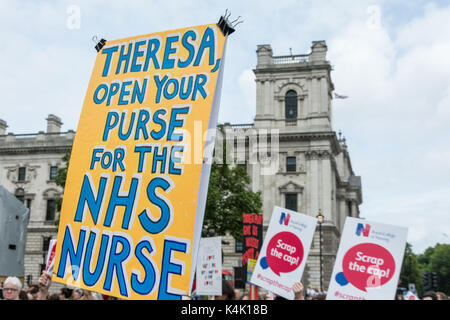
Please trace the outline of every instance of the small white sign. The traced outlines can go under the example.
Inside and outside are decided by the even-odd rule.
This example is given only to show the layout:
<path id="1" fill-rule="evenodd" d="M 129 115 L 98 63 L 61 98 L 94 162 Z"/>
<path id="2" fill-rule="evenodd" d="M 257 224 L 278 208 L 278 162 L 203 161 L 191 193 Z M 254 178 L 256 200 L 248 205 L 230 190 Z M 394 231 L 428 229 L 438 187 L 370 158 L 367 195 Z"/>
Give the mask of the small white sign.
<path id="1" fill-rule="evenodd" d="M 302 276 L 309 251 L 316 227 L 317 219 L 297 212 L 275 206 L 272 214 L 270 223 L 251 279 L 251 283 L 257 285 L 275 293 L 287 299 L 294 300 L 294 293 L 292 289 L 293 284 L 300 281 Z"/>
<path id="2" fill-rule="evenodd" d="M 347 217 L 344 227 L 327 295 L 327 300 L 394 300 L 403 259 L 407 236 L 407 228 L 384 224 L 351 217 Z"/>
<path id="3" fill-rule="evenodd" d="M 201 238 L 199 248 L 196 272 L 196 295 L 222 295 L 222 268 L 221 245 L 221 237 L 212 237 L 208 238 Z"/>
<path id="4" fill-rule="evenodd" d="M 408 292 L 404 294 L 404 300 L 420 300 L 418 296 L 412 292 L 410 291 L 408 291 Z"/>

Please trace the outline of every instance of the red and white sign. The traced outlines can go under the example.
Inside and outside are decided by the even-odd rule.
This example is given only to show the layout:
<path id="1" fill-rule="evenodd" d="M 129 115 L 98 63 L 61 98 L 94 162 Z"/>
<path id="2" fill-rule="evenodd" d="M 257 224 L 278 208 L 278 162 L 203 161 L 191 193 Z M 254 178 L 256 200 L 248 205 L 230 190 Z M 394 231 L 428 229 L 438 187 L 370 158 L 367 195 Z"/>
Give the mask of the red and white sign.
<path id="1" fill-rule="evenodd" d="M 56 239 L 51 239 L 49 243 L 48 248 L 47 258 L 45 261 L 45 271 L 46 271 L 51 275 L 53 272 L 53 267 L 55 263 L 56 242 Z M 47 280 L 47 286 L 48 284 L 50 280 Z"/>
<path id="2" fill-rule="evenodd" d="M 394 300 L 406 243 L 407 232 L 406 228 L 383 224 L 355 218 L 347 217 L 340 243 L 327 295 L 327 300 Z"/>
<path id="3" fill-rule="evenodd" d="M 293 284 L 301 279 L 317 222 L 316 218 L 278 207 L 274 207 L 271 219 L 251 280 L 251 284 L 257 285 L 288 299 L 294 300 L 294 293 L 292 289 Z"/>
<path id="4" fill-rule="evenodd" d="M 409 291 L 405 294 L 404 295 L 404 299 L 407 300 L 420 300 L 419 297 L 410 291 Z"/>
<path id="5" fill-rule="evenodd" d="M 47 256 L 46 261 L 46 268 L 45 270 L 50 274 L 54 273 L 53 272 L 54 260 L 56 248 L 56 239 L 51 239 L 49 243 L 49 247 Z"/>

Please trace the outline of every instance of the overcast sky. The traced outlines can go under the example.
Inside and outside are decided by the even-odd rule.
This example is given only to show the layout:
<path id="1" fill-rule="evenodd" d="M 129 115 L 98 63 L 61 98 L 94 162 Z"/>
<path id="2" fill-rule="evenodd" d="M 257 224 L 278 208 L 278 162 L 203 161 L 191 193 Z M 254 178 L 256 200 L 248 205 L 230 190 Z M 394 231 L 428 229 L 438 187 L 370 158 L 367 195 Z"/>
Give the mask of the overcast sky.
<path id="1" fill-rule="evenodd" d="M 0 48 L 0 118 L 9 124 L 8 133 L 32 133 L 46 129 L 46 116 L 51 113 L 61 117 L 64 123 L 62 130 L 76 129 L 83 101 L 96 55 L 92 39 L 94 35 L 108 40 L 215 22 L 229 8 L 233 19 L 240 15 L 244 21 L 230 38 L 228 43 L 219 122 L 252 123 L 255 112 L 255 85 L 252 70 L 256 65 L 256 45 L 270 43 L 275 55 L 297 54 L 309 52 L 313 40 L 326 40 L 328 48 L 327 58 L 333 66 L 332 77 L 336 92 L 350 98 L 333 101 L 333 125 L 335 131 L 342 130 L 348 145 L 355 174 L 362 176 L 364 203 L 360 206 L 361 216 L 369 220 L 409 227 L 408 240 L 417 254 L 438 243 L 450 243 L 450 4 L 446 1 L 365 1 L 296 1 L 292 0 L 260 1 L 17 1 L 1 0 L 0 5 L 0 33 L 2 41 Z"/>

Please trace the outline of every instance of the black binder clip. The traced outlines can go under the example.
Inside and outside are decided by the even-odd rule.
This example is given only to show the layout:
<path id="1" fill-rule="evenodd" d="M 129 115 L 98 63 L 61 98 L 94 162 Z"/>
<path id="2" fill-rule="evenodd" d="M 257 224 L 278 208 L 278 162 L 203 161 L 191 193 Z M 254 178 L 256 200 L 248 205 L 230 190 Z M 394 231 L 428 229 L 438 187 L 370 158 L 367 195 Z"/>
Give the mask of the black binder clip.
<path id="1" fill-rule="evenodd" d="M 243 20 L 238 20 L 242 17 L 240 15 L 238 18 L 231 22 L 229 22 L 228 18 L 230 17 L 231 13 L 232 12 L 228 13 L 228 9 L 226 9 L 225 15 L 221 16 L 218 23 L 217 24 L 220 29 L 225 36 L 227 36 L 231 34 L 235 31 L 235 28 L 238 24 L 243 22 Z"/>
<path id="2" fill-rule="evenodd" d="M 95 36 L 91 39 L 95 42 L 93 43 L 96 43 L 95 48 L 98 53 L 103 47 L 106 43 L 106 40 L 102 38 L 99 42 L 97 36 Z"/>

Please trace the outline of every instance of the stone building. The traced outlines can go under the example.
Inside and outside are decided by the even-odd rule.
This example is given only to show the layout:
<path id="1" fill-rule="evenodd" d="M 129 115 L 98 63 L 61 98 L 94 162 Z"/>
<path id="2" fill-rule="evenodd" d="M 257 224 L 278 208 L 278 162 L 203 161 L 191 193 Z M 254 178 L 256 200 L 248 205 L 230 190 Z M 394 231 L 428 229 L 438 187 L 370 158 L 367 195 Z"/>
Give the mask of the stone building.
<path id="1" fill-rule="evenodd" d="M 320 209 L 324 218 L 322 225 L 322 276 L 324 289 L 328 287 L 339 243 L 341 233 L 346 216 L 359 217 L 359 206 L 362 202 L 361 179 L 353 171 L 345 140 L 337 136 L 332 126 L 332 94 L 334 87 L 330 74 L 332 67 L 326 59 L 327 47 L 325 41 L 313 41 L 310 54 L 279 56 L 273 56 L 271 45 L 257 45 L 257 64 L 254 72 L 256 79 L 256 112 L 254 123 L 227 126 L 235 140 L 235 145 L 239 144 L 238 139 L 245 143 L 244 153 L 236 148 L 237 163 L 245 166 L 252 182 L 251 189 L 262 192 L 264 225 L 267 226 L 275 205 L 317 217 Z M 305 285 L 311 285 L 316 288 L 320 288 L 320 234 L 316 232 L 302 280 Z M 259 141 L 262 135 L 268 135 L 261 140 L 278 145 L 267 147 L 267 156 L 274 166 L 270 171 L 261 156 L 266 152 L 260 152 L 261 143 L 257 142 L 257 147 L 252 146 L 251 141 Z M 225 258 L 225 264 L 238 270 L 236 255 L 228 250 L 231 259 Z"/>
<path id="2" fill-rule="evenodd" d="M 231 133 L 238 145 L 240 140 L 245 147 L 243 152 L 237 147 L 238 164 L 245 167 L 251 179 L 251 189 L 262 193 L 264 222 L 266 229 L 274 205 L 285 207 L 314 217 L 321 211 L 324 217 L 322 228 L 322 271 L 323 287 L 327 287 L 332 271 L 341 233 L 346 216 L 359 217 L 359 206 L 362 202 L 361 179 L 353 171 L 345 140 L 337 136 L 332 126 L 332 94 L 334 87 L 330 74 L 332 67 L 326 59 L 327 47 L 324 41 L 314 41 L 309 54 L 281 56 L 274 56 L 270 45 L 257 45 L 257 64 L 254 71 L 256 78 L 256 112 L 253 124 L 225 124 L 226 131 Z M 0 184 L 23 201 L 30 210 L 30 218 L 25 256 L 25 278 L 35 283 L 43 266 L 49 239 L 56 235 L 57 227 L 54 222 L 57 215 L 55 201 L 62 191 L 55 183 L 56 170 L 62 165 L 62 157 L 70 152 L 74 137 L 74 131 L 60 132 L 61 120 L 52 114 L 47 117 L 47 132 L 25 135 L 6 134 L 7 123 L 0 119 Z M 320 288 L 320 235 L 316 232 L 303 277 L 304 284 Z M 236 276 L 242 264 L 240 249 L 241 245 L 229 236 L 224 238 L 224 268 Z M 268 146 L 267 153 L 260 152 L 265 139 Z M 257 147 L 252 146 L 252 141 L 257 141 Z"/>
<path id="3" fill-rule="evenodd" d="M 47 119 L 47 132 L 41 131 L 36 134 L 20 134 L 6 133 L 7 124 L 4 120 L 0 120 L 0 184 L 22 201 L 30 211 L 24 261 L 25 267 L 25 282 L 36 283 L 45 265 L 45 259 L 50 239 L 56 236 L 58 227 L 55 222 L 57 218 L 57 200 L 62 193 L 62 189 L 56 185 L 55 181 L 57 170 L 63 165 L 62 157 L 70 152 L 75 134 L 75 131 L 60 132 L 62 123 L 60 118 L 50 114 Z"/>

